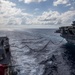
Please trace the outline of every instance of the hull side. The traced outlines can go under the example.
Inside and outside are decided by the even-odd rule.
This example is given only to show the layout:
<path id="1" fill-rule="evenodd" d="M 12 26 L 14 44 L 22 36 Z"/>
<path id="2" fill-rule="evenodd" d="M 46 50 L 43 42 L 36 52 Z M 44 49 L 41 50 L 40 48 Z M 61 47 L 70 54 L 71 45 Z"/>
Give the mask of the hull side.
<path id="1" fill-rule="evenodd" d="M 75 40 L 67 39 L 66 40 L 67 42 L 71 44 L 75 44 Z"/>
<path id="2" fill-rule="evenodd" d="M 67 35 L 61 35 L 61 37 L 65 38 L 68 43 L 75 44 L 75 36 Z"/>

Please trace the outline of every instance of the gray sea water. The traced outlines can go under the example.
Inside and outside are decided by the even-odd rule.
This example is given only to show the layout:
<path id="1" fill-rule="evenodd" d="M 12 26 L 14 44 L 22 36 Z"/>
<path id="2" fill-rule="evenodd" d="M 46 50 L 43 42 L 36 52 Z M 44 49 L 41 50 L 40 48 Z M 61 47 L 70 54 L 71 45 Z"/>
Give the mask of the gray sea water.
<path id="1" fill-rule="evenodd" d="M 75 49 L 74 46 L 68 45 L 66 45 L 67 41 L 64 38 L 60 37 L 60 34 L 55 33 L 55 29 L 25 29 L 27 30 L 18 31 L 14 30 L 16 31 L 0 31 L 0 35 L 5 35 L 9 37 L 10 49 L 11 49 L 12 61 L 13 65 L 19 65 L 14 68 L 18 71 L 18 75 L 75 75 L 74 62 L 75 59 L 74 58 Z M 52 67 L 57 67 L 57 71 Z M 55 57 L 55 61 L 54 59 Z"/>

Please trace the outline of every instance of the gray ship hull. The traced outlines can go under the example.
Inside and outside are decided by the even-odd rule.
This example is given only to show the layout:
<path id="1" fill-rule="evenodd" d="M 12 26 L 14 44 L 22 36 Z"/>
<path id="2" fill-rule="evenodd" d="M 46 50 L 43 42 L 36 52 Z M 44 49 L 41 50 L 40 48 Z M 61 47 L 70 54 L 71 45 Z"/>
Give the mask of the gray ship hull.
<path id="1" fill-rule="evenodd" d="M 64 35 L 62 34 L 61 36 L 66 39 L 67 42 L 71 44 L 75 44 L 75 35 Z"/>
<path id="2" fill-rule="evenodd" d="M 67 42 L 71 44 L 75 44 L 75 40 L 70 39 L 66 39 Z"/>

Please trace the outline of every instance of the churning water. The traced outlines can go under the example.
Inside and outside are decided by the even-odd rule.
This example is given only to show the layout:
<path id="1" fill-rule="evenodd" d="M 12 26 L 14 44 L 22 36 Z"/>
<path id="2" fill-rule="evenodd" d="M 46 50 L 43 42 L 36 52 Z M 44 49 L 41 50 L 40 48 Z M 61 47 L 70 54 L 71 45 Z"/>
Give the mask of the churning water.
<path id="1" fill-rule="evenodd" d="M 10 46 L 12 57 L 12 61 L 13 65 L 17 65 L 15 67 L 16 70 L 17 68 L 18 74 L 19 75 L 75 75 L 74 72 L 75 71 L 73 67 L 71 67 L 75 65 L 74 64 L 70 64 L 74 62 L 74 58 L 72 62 L 71 59 L 72 61 L 71 56 L 72 58 L 75 56 L 73 56 L 75 52 L 74 49 L 75 49 L 73 45 L 72 49 L 70 45 L 67 46 L 66 44 L 66 40 L 61 37 L 60 38 L 60 34 L 54 33 L 56 31 L 52 29 L 26 29 L 28 30 L 18 31 L 1 31 L 0 34 L 2 35 L 4 34 L 8 36 L 10 40 Z M 54 69 L 55 68 L 57 69 Z"/>

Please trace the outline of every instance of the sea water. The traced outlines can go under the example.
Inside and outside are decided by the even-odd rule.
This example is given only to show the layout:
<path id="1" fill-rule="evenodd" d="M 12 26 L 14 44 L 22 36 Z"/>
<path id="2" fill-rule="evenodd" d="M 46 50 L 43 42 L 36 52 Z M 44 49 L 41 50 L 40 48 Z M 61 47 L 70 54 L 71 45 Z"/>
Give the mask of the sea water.
<path id="1" fill-rule="evenodd" d="M 3 34 L 9 37 L 9 40 L 11 52 L 12 58 L 12 64 L 15 65 L 16 65 L 15 68 L 18 72 L 18 75 L 45 75 L 44 73 L 45 69 L 43 68 L 45 68 L 45 64 L 40 64 L 41 62 L 46 60 L 51 57 L 53 53 L 59 50 L 59 55 L 61 50 L 63 51 L 65 49 L 60 47 L 64 45 L 68 42 L 63 38 L 59 36 L 61 35 L 59 34 L 54 32 L 57 30 L 53 29 L 26 29 L 21 31 L 16 30 L 10 31 L 0 31 L 0 34 L 3 35 Z M 51 63 L 50 61 L 49 63 Z"/>

